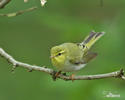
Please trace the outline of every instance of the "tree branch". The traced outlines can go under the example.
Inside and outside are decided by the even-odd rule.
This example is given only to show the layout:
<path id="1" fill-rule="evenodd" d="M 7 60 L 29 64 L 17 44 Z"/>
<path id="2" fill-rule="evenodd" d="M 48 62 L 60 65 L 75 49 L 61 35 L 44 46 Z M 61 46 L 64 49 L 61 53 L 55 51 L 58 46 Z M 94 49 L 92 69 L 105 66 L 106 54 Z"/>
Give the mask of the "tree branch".
<path id="1" fill-rule="evenodd" d="M 0 14 L 0 16 L 1 16 L 14 17 L 22 14 L 26 12 L 29 12 L 37 9 L 37 7 L 33 7 L 23 10 L 18 11 L 13 13 L 4 14 Z"/>
<path id="2" fill-rule="evenodd" d="M 0 9 L 5 7 L 11 0 L 0 0 Z"/>
<path id="3" fill-rule="evenodd" d="M 52 77 L 55 71 L 53 69 L 47 68 L 44 66 L 42 67 L 28 64 L 20 62 L 16 60 L 2 49 L 1 47 L 0 49 L 0 56 L 7 60 L 8 62 L 12 64 L 14 69 L 19 66 L 20 67 L 22 67 L 28 69 L 30 71 L 34 70 L 35 71 L 39 71 L 44 72 L 51 75 Z M 113 77 L 116 78 L 120 78 L 124 80 L 125 80 L 124 71 L 122 68 L 121 70 L 109 73 L 104 74 L 92 75 L 88 75 L 74 76 L 73 80 L 74 79 L 75 80 L 91 80 L 98 79 L 109 78 Z M 66 75 L 61 74 L 57 77 L 64 80 L 72 80 L 72 79 L 70 76 L 66 76 Z"/>

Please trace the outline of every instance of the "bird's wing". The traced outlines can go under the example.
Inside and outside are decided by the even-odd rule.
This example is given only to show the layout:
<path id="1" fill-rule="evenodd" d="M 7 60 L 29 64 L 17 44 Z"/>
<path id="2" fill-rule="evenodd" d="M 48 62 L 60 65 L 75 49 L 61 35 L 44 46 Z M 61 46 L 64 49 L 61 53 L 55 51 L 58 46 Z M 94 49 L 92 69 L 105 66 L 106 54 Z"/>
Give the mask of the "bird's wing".
<path id="1" fill-rule="evenodd" d="M 92 52 L 88 52 L 83 58 L 84 63 L 88 63 L 89 62 L 97 56 L 97 53 Z"/>
<path id="2" fill-rule="evenodd" d="M 81 59 L 73 58 L 75 59 L 71 59 L 68 61 L 72 64 L 77 65 L 82 64 L 86 64 L 84 60 L 82 59 Z"/>
<path id="3" fill-rule="evenodd" d="M 77 65 L 81 64 L 85 64 L 89 62 L 97 56 L 97 53 L 89 52 L 82 58 L 84 59 L 77 61 L 79 60 L 73 59 L 68 60 L 70 61 L 70 63 Z"/>

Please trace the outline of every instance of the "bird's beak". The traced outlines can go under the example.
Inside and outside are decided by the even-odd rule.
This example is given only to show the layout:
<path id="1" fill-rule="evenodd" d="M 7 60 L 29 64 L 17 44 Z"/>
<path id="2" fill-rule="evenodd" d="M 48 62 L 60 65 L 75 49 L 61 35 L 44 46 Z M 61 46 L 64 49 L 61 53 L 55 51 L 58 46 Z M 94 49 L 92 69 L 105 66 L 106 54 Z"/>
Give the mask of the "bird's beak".
<path id="1" fill-rule="evenodd" d="M 51 59 L 55 58 L 55 56 L 50 56 Z"/>

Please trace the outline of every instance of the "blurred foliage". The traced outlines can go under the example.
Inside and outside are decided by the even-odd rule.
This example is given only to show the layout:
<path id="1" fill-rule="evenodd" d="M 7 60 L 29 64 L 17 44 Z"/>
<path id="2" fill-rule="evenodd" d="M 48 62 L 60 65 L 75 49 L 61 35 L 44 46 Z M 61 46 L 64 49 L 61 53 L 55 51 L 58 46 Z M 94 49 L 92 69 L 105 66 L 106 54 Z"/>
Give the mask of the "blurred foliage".
<path id="1" fill-rule="evenodd" d="M 0 10 L 0 13 L 5 13 L 12 12 L 27 8 L 36 5 L 40 8 L 35 11 L 26 13 L 20 16 L 10 18 L 4 17 L 0 17 L 0 46 L 18 60 L 26 63 L 40 65 L 40 66 L 45 65 L 48 67 L 53 68 L 50 61 L 49 57 L 50 55 L 49 51 L 51 47 L 59 44 L 65 42 L 81 42 L 84 38 L 91 30 L 100 31 L 104 31 L 106 32 L 105 36 L 98 41 L 94 46 L 94 47 L 91 49 L 99 54 L 96 59 L 91 62 L 82 70 L 76 74 L 95 74 L 104 73 L 117 70 L 121 68 L 125 68 L 125 57 L 124 53 L 125 49 L 125 27 L 125 12 L 124 14 L 125 6 L 125 0 L 104 0 L 104 6 L 100 8 L 100 4 L 99 0 L 48 0 L 47 4 L 42 8 L 38 0 L 31 0 L 27 3 L 23 3 L 23 0 L 12 0 L 4 9 Z M 34 71 L 30 73 L 26 70 L 22 68 L 16 68 L 14 75 L 10 72 L 12 67 L 5 60 L 0 57 L 0 100 L 39 100 L 43 99 L 48 100 L 65 100 L 93 100 L 121 100 L 125 99 L 125 82 L 119 79 L 106 79 L 86 81 L 86 80 L 81 81 L 67 82 L 61 80 L 53 81 L 50 76 L 44 73 Z M 120 99 L 119 97 L 113 98 L 105 98 L 103 92 L 105 91 L 120 94 Z"/>

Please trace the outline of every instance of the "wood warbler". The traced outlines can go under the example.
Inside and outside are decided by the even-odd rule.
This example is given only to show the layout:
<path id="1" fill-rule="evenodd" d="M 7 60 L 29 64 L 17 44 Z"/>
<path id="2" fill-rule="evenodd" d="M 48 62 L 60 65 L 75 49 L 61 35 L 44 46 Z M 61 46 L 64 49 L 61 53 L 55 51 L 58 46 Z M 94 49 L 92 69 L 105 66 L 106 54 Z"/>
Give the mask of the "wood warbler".
<path id="1" fill-rule="evenodd" d="M 92 32 L 94 31 L 90 32 L 89 37 L 88 35 L 82 43 L 64 43 L 60 45 L 52 47 L 51 50 L 51 58 L 50 56 L 53 66 L 55 66 L 58 70 L 59 71 L 68 72 L 72 72 L 77 71 L 81 69 L 90 61 L 94 58 L 95 58 L 97 54 L 95 53 L 89 52 L 89 50 L 94 43 L 102 36 L 104 35 L 104 32 Z"/>

